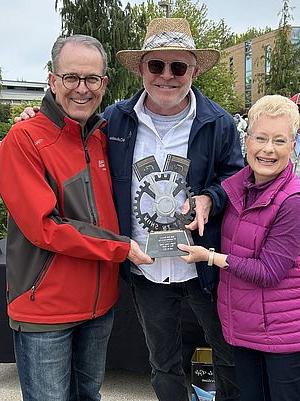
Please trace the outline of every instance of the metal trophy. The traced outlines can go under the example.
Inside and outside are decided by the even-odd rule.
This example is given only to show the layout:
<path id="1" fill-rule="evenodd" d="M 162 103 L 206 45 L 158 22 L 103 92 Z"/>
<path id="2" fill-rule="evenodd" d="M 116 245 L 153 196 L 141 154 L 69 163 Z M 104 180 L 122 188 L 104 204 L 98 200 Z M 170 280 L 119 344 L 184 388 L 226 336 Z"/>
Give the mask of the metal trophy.
<path id="1" fill-rule="evenodd" d="M 186 253 L 177 248 L 177 244 L 181 244 L 194 245 L 190 231 L 185 229 L 185 225 L 189 224 L 193 219 L 195 215 L 195 205 L 191 188 L 187 186 L 185 179 L 189 168 L 190 160 L 176 155 L 168 154 L 166 160 L 162 171 L 161 171 L 154 156 L 150 156 L 135 163 L 133 166 L 134 171 L 139 181 L 143 181 L 136 193 L 134 205 L 134 212 L 139 222 L 149 233 L 146 245 L 145 251 L 150 257 L 155 258 L 186 255 Z M 182 214 L 179 210 L 178 196 L 188 199 L 189 205 L 189 210 L 186 214 Z M 152 210 L 143 210 L 143 201 L 144 197 L 149 197 L 152 205 Z"/>

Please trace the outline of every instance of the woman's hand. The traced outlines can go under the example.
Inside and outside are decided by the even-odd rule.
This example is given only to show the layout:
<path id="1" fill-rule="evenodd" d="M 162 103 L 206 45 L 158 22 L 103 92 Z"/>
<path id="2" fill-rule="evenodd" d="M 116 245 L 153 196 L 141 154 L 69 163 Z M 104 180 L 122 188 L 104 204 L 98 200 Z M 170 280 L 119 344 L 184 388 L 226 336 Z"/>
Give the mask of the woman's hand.
<path id="1" fill-rule="evenodd" d="M 190 246 L 183 244 L 178 244 L 178 249 L 179 249 L 183 251 L 188 252 L 188 255 L 180 257 L 185 260 L 188 264 L 189 263 L 204 261 L 208 262 L 209 253 L 208 249 L 205 248 L 201 246 Z"/>
<path id="2" fill-rule="evenodd" d="M 178 249 L 183 251 L 188 252 L 188 255 L 180 257 L 188 263 L 201 262 L 201 261 L 205 262 L 209 261 L 208 265 L 210 266 L 214 265 L 219 267 L 223 269 L 228 269 L 227 257 L 228 255 L 220 253 L 215 252 L 213 247 L 209 250 L 201 246 L 190 246 L 183 244 L 178 244 Z"/>

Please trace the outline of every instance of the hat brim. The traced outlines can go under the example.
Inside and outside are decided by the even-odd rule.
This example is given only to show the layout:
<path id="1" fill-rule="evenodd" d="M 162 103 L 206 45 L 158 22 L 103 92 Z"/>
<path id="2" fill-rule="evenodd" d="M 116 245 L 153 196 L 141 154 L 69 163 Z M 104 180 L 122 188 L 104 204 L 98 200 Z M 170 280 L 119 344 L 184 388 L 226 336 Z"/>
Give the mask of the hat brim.
<path id="1" fill-rule="evenodd" d="M 192 53 L 195 57 L 197 61 L 197 67 L 198 67 L 196 75 L 200 75 L 210 70 L 213 66 L 217 64 L 220 58 L 220 51 L 213 49 L 190 49 L 179 47 L 164 47 L 160 48 L 156 48 L 151 50 L 125 50 L 119 51 L 116 55 L 118 61 L 127 69 L 137 75 L 141 75 L 139 66 L 142 58 L 145 54 L 155 51 L 188 51 Z"/>

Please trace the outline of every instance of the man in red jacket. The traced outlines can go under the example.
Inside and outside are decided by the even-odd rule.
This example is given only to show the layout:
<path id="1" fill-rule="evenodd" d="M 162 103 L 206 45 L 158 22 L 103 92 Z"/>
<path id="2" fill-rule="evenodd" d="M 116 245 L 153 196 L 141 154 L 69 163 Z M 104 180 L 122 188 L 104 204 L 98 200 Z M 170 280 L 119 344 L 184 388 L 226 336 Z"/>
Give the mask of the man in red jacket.
<path id="1" fill-rule="evenodd" d="M 113 307 L 118 295 L 118 263 L 127 258 L 136 264 L 152 262 L 151 258 L 143 253 L 135 242 L 118 234 L 118 224 L 112 196 L 110 175 L 106 152 L 106 139 L 101 130 L 105 122 L 95 113 L 101 102 L 108 80 L 106 73 L 107 58 L 102 45 L 94 38 L 81 35 L 76 35 L 66 38 L 58 38 L 52 49 L 53 72 L 49 78 L 50 88 L 44 97 L 39 115 L 34 119 L 17 124 L 10 130 L 0 147 L 0 192 L 9 212 L 7 252 L 7 283 L 8 313 L 13 331 L 16 359 L 24 401 L 51 401 L 100 400 L 99 390 L 103 380 L 107 344 L 113 321 Z"/>

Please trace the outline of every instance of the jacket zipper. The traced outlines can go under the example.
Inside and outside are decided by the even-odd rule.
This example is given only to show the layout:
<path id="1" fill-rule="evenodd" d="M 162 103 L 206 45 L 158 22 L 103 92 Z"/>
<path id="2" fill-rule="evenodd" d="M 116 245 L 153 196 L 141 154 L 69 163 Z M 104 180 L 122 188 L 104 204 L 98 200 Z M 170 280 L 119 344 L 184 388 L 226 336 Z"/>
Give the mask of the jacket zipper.
<path id="1" fill-rule="evenodd" d="M 90 161 L 90 157 L 87 145 L 86 139 L 83 138 L 83 143 L 88 173 L 85 177 L 85 183 L 87 191 L 88 201 L 93 224 L 97 226 L 97 215 L 95 205 L 93 198 L 93 193 L 91 183 Z M 100 263 L 98 260 L 97 277 L 97 282 L 96 295 L 92 314 L 92 318 L 93 320 L 96 316 L 96 311 L 99 298 L 100 278 Z"/>
<path id="2" fill-rule="evenodd" d="M 51 263 L 54 257 L 54 255 L 50 255 L 45 262 L 41 271 L 37 278 L 33 284 L 31 288 L 31 292 L 30 299 L 31 301 L 35 301 L 36 292 L 41 283 L 46 275 L 49 269 Z"/>
<path id="3" fill-rule="evenodd" d="M 83 144 L 84 148 L 85 156 L 88 172 L 88 174 L 84 177 L 87 193 L 89 206 L 92 219 L 92 223 L 97 226 L 97 215 L 95 209 L 95 204 L 93 200 L 93 196 L 92 192 L 91 183 L 90 176 L 91 178 L 90 169 L 90 158 L 86 142 L 87 141 L 83 140 Z"/>
<path id="4" fill-rule="evenodd" d="M 100 262 L 98 262 L 97 275 L 97 284 L 96 293 L 96 297 L 93 309 L 92 318 L 93 320 L 96 316 L 96 311 L 99 298 L 100 281 Z"/>

